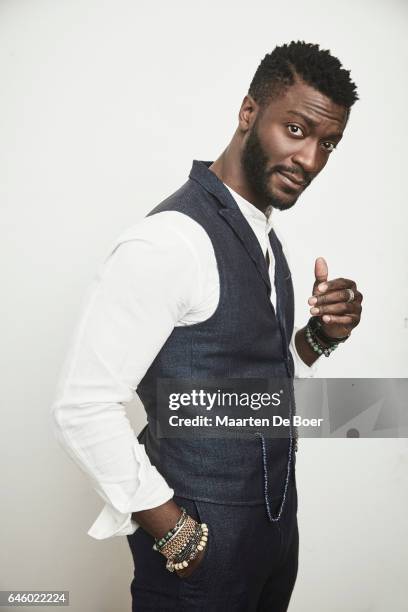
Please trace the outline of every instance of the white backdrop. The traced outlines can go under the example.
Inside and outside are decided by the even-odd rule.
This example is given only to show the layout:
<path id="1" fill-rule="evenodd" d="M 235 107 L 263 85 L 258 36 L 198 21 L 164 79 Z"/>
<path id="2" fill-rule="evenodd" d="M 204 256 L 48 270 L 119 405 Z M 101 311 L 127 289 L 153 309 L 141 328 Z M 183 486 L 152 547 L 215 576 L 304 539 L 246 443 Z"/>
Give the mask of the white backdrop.
<path id="1" fill-rule="evenodd" d="M 365 296 L 362 322 L 350 342 L 319 366 L 319 377 L 408 377 L 408 297 L 405 187 L 407 82 L 407 5 L 402 1 L 348 1 L 319 0 L 282 2 L 202 1 L 1 0 L 0 5 L 0 192 L 3 222 L 1 246 L 4 265 L 2 288 L 2 416 L 0 589 L 70 589 L 72 612 L 124 612 L 130 609 L 129 587 L 133 569 L 126 538 L 95 541 L 85 534 L 103 505 L 84 477 L 54 441 L 49 413 L 59 372 L 87 288 L 113 239 L 186 181 L 193 159 L 215 159 L 230 139 L 236 126 L 238 109 L 260 59 L 276 45 L 298 38 L 330 49 L 351 70 L 361 98 L 354 106 L 344 139 L 322 173 L 292 210 L 275 216 L 288 248 L 295 283 L 298 325 L 306 323 L 315 257 L 322 255 L 328 260 L 330 277 L 354 277 Z M 302 440 L 298 456 L 300 568 L 290 610 L 294 612 L 403 612 L 406 608 L 406 578 L 408 567 L 406 514 L 408 449 L 407 440 Z M 138 432 L 144 424 L 144 413 L 137 403 L 129 406 L 129 416 Z"/>

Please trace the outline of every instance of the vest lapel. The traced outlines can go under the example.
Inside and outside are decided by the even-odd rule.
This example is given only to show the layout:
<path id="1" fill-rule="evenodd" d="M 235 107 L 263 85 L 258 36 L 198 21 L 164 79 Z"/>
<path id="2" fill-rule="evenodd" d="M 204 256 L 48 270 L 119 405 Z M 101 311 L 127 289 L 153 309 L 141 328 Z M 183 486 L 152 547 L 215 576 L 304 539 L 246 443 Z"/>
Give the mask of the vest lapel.
<path id="1" fill-rule="evenodd" d="M 286 298 L 287 294 L 285 286 L 285 272 L 283 264 L 283 257 L 284 257 L 280 242 L 277 237 L 273 229 L 269 233 L 269 238 L 275 261 L 275 282 L 277 305 L 277 310 L 276 314 L 280 326 L 283 339 L 283 345 L 286 359 L 288 354 L 287 350 L 288 342 L 286 324 L 285 314 L 287 310 Z"/>
<path id="2" fill-rule="evenodd" d="M 209 161 L 205 162 L 194 160 L 190 174 L 190 178 L 196 181 L 217 199 L 221 206 L 218 212 L 224 219 L 232 229 L 245 248 L 248 254 L 254 263 L 268 290 L 270 296 L 271 288 L 269 274 L 266 264 L 265 257 L 260 246 L 257 238 L 229 191 L 216 175 L 207 168 L 213 163 Z"/>
<path id="3" fill-rule="evenodd" d="M 219 213 L 226 221 L 233 230 L 242 243 L 255 265 L 258 271 L 266 285 L 270 295 L 271 288 L 269 275 L 266 264 L 266 260 L 255 234 L 237 206 L 236 210 L 224 208 L 219 210 Z"/>

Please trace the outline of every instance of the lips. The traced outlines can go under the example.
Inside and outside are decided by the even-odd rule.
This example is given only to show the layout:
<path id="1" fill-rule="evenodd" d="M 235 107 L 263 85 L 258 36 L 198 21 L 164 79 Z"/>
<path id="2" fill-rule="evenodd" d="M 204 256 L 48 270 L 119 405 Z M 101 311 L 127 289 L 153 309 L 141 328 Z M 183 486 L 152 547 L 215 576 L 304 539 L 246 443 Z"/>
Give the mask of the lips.
<path id="1" fill-rule="evenodd" d="M 290 175 L 281 171 L 277 171 L 277 173 L 281 178 L 284 183 L 288 185 L 294 189 L 299 190 L 306 185 L 306 181 L 300 181 L 293 178 L 293 175 Z"/>

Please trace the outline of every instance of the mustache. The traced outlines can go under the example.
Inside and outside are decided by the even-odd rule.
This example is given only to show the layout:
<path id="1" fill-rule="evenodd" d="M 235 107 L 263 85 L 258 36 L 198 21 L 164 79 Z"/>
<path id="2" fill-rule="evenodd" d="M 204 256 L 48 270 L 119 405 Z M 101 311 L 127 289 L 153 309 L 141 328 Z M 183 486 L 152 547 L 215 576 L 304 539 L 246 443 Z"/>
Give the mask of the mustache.
<path id="1" fill-rule="evenodd" d="M 291 168 L 287 166 L 279 165 L 273 167 L 268 173 L 270 176 L 274 172 L 280 171 L 292 176 L 297 180 L 302 181 L 306 186 L 309 185 L 313 178 L 313 176 L 309 173 L 305 173 L 301 171 L 296 168 Z"/>

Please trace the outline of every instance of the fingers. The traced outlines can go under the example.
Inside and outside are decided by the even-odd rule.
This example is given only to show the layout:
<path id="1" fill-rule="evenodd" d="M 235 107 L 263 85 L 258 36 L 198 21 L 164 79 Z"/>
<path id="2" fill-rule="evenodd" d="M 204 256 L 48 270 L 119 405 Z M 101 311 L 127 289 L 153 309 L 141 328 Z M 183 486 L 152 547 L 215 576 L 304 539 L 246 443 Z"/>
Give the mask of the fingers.
<path id="1" fill-rule="evenodd" d="M 347 302 L 349 297 L 349 293 L 345 290 L 340 290 L 338 291 L 326 292 L 321 295 L 313 296 L 308 299 L 308 303 L 312 306 L 318 306 L 324 304 L 334 303 L 339 302 Z"/>
<path id="2" fill-rule="evenodd" d="M 357 326 L 360 320 L 359 315 L 350 314 L 342 316 L 336 315 L 328 315 L 326 314 L 322 316 L 323 323 L 337 324 L 344 325 L 348 327 L 353 327 Z"/>
<path id="3" fill-rule="evenodd" d="M 310 313 L 315 316 L 320 316 L 323 322 L 351 327 L 358 325 L 361 316 L 362 308 L 361 303 L 363 299 L 362 295 L 357 289 L 355 282 L 349 279 L 339 278 L 331 281 L 327 281 L 319 285 L 317 294 L 310 297 L 308 301 L 311 306 Z M 354 294 L 354 298 L 350 303 L 349 299 L 350 295 L 348 289 L 352 289 Z"/>
<path id="4" fill-rule="evenodd" d="M 314 295 L 317 296 L 323 293 L 345 289 L 352 289 L 356 295 L 357 290 L 356 283 L 349 279 L 342 278 L 338 278 L 330 281 L 326 281 L 316 286 L 316 291 L 314 291 Z"/>
<path id="5" fill-rule="evenodd" d="M 337 303 L 315 306 L 310 309 L 310 313 L 315 316 L 317 315 L 321 316 L 325 314 L 342 315 L 358 315 L 362 312 L 362 307 L 360 303 L 356 302 L 344 303 L 346 302 L 337 302 Z"/>
<path id="6" fill-rule="evenodd" d="M 308 303 L 312 306 L 317 307 L 327 304 L 334 304 L 340 302 L 346 303 L 350 303 L 349 300 L 350 295 L 347 289 L 342 289 L 342 290 L 327 292 L 317 296 L 313 296 L 308 299 Z M 357 303 L 361 304 L 363 297 L 361 293 L 357 289 L 354 293 L 354 299 L 352 303 Z"/>
<path id="7" fill-rule="evenodd" d="M 347 289 L 341 289 L 337 291 L 326 291 L 317 295 L 314 295 L 307 300 L 311 306 L 320 306 L 320 304 L 333 304 L 336 302 L 348 302 L 350 295 Z M 361 303 L 363 301 L 363 297 L 361 293 L 357 289 L 353 290 L 354 296 L 353 302 L 357 302 Z"/>
<path id="8" fill-rule="evenodd" d="M 311 307 L 310 312 L 312 315 L 321 317 L 322 322 L 328 325 L 334 329 L 339 326 L 350 330 L 359 324 L 361 316 L 363 295 L 357 289 L 356 283 L 352 280 L 344 278 L 339 278 L 327 281 L 327 264 L 323 258 L 318 258 L 315 263 L 315 275 L 316 279 L 313 289 L 313 295 L 309 298 L 308 302 Z M 349 302 L 351 294 L 349 290 L 353 292 L 353 300 Z"/>
<path id="9" fill-rule="evenodd" d="M 328 267 L 326 262 L 324 258 L 320 257 L 316 259 L 315 264 L 315 278 L 317 283 L 321 283 L 327 281 L 328 275 Z"/>

